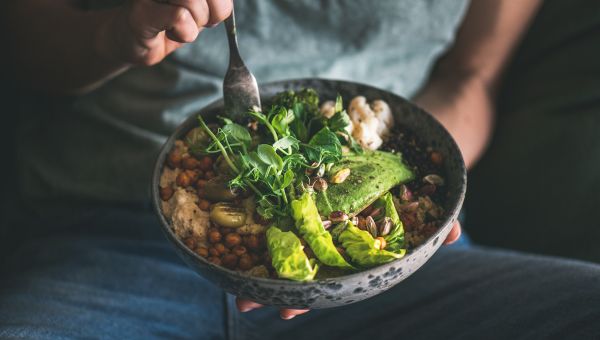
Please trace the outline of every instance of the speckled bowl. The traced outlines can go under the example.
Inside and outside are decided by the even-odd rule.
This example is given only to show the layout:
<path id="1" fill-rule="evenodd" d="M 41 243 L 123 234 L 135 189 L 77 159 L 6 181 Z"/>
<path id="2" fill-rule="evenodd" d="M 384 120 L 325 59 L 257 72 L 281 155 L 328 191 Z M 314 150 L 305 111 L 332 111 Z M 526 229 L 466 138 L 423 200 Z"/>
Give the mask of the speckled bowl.
<path id="1" fill-rule="evenodd" d="M 160 200 L 158 190 L 159 179 L 165 162 L 165 158 L 176 140 L 182 138 L 187 131 L 197 126 L 196 114 L 192 116 L 179 126 L 163 147 L 156 162 L 152 182 L 152 196 L 153 204 L 165 234 L 183 260 L 202 276 L 234 295 L 268 305 L 295 308 L 329 308 L 357 302 L 381 293 L 399 283 L 416 271 L 436 252 L 451 229 L 462 205 L 466 189 L 466 171 L 462 157 L 456 144 L 449 134 L 432 116 L 405 99 L 389 92 L 369 86 L 350 82 L 321 79 L 299 79 L 276 82 L 262 85 L 260 89 L 263 102 L 267 102 L 276 93 L 286 90 L 295 90 L 308 87 L 315 88 L 323 99 L 334 99 L 339 92 L 346 101 L 357 95 L 364 95 L 368 100 L 383 99 L 389 104 L 398 122 L 411 129 L 425 142 L 441 152 L 444 156 L 444 164 L 448 193 L 447 201 L 442 203 L 445 209 L 445 220 L 439 230 L 423 244 L 409 252 L 402 258 L 380 266 L 345 276 L 308 282 L 300 282 L 252 277 L 210 263 L 205 259 L 191 251 L 175 236 L 168 222 L 160 211 Z M 209 118 L 221 113 L 223 103 L 220 99 L 203 109 L 200 113 Z"/>

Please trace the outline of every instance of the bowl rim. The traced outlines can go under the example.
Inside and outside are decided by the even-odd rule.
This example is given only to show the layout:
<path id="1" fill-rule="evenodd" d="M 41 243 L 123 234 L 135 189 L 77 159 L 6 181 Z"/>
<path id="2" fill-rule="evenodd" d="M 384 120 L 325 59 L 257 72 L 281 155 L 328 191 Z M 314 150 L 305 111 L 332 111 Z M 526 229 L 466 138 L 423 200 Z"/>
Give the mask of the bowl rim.
<path id="1" fill-rule="evenodd" d="M 458 199 L 450 204 L 450 211 L 443 223 L 434 234 L 418 246 L 412 249 L 401 258 L 380 265 L 342 276 L 305 281 L 296 281 L 281 279 L 264 278 L 250 275 L 213 264 L 188 248 L 175 234 L 161 210 L 161 201 L 158 189 L 166 155 L 168 151 L 167 146 L 172 145 L 183 132 L 189 121 L 201 114 L 215 110 L 222 104 L 223 98 L 221 97 L 211 102 L 196 112 L 184 119 L 162 144 L 154 165 L 151 183 L 151 198 L 154 211 L 159 219 L 161 228 L 167 237 L 180 251 L 184 251 L 194 259 L 211 268 L 237 278 L 271 284 L 294 286 L 305 286 L 325 284 L 354 278 L 365 275 L 372 270 L 384 267 L 390 267 L 395 263 L 407 261 L 432 239 L 438 238 L 450 223 L 454 223 L 458 217 L 464 201 L 467 184 L 467 172 L 463 157 L 455 140 L 441 123 L 425 110 L 402 96 L 387 90 L 363 83 L 345 80 L 315 77 L 306 77 L 278 80 L 259 84 L 259 88 L 286 85 L 311 81 L 358 86 L 385 93 L 416 108 L 422 113 L 426 115 L 428 120 L 442 132 L 450 143 L 451 148 L 457 152 L 459 162 L 458 167 L 461 174 L 460 178 Z"/>

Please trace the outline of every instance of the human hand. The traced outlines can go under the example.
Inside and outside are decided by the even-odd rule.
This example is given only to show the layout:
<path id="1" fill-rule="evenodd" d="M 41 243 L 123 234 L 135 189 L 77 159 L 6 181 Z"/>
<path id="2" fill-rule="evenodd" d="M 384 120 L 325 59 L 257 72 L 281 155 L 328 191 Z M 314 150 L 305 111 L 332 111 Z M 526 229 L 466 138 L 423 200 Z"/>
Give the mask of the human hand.
<path id="1" fill-rule="evenodd" d="M 232 9 L 232 0 L 130 0 L 124 5 L 113 10 L 114 14 L 100 30 L 96 45 L 99 52 L 107 58 L 127 64 L 142 65 L 153 65 L 161 61 L 172 52 L 184 44 L 193 42 L 204 27 L 213 27 L 230 16 Z"/>
<path id="2" fill-rule="evenodd" d="M 237 307 L 240 312 L 248 312 L 253 310 L 259 308 L 263 307 L 263 305 L 252 301 L 238 298 L 237 297 L 236 302 Z M 460 222 L 456 221 L 453 226 L 447 237 L 443 243 L 444 245 L 448 245 L 453 243 L 457 241 L 461 234 L 461 227 Z M 307 309 L 289 309 L 282 308 L 280 311 L 280 317 L 285 320 L 289 320 L 293 318 L 298 315 L 304 314 L 310 311 Z"/>

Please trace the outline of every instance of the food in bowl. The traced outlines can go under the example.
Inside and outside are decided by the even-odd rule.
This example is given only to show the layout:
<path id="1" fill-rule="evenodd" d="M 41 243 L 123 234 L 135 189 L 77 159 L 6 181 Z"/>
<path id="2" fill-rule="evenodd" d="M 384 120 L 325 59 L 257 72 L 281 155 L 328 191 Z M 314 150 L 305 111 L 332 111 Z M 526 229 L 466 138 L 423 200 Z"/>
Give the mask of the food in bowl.
<path id="1" fill-rule="evenodd" d="M 445 192 L 442 154 L 424 145 L 397 121 L 385 101 L 379 100 L 368 101 L 362 96 L 353 97 L 345 111 L 342 98 L 320 103 L 318 94 L 312 88 L 299 91 L 286 91 L 277 95 L 264 113 L 257 109 L 249 110 L 247 123 L 239 124 L 225 117 L 209 124 L 199 115 L 199 125 L 188 132 L 169 152 L 160 179 L 161 210 L 175 234 L 191 250 L 215 264 L 255 276 L 302 281 L 339 276 L 387 263 L 400 258 L 430 237 L 443 222 L 443 209 L 441 205 Z"/>

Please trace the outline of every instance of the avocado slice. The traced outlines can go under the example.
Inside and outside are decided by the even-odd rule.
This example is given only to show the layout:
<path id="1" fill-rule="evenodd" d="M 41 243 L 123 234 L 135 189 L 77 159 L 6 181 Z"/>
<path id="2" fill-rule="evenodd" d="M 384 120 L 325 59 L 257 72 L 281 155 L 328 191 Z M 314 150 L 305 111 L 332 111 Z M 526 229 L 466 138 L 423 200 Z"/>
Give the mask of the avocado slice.
<path id="1" fill-rule="evenodd" d="M 329 172 L 330 176 L 345 168 L 350 169 L 350 175 L 341 183 L 337 184 L 329 183 L 328 190 L 321 192 L 317 192 L 315 198 L 317 207 L 321 216 L 328 216 L 333 211 L 342 211 L 352 216 L 360 212 L 392 188 L 398 185 L 412 180 L 414 175 L 410 168 L 404 163 L 400 154 L 381 151 L 375 151 L 359 154 L 349 154 L 344 156 L 341 161 L 334 165 Z"/>

